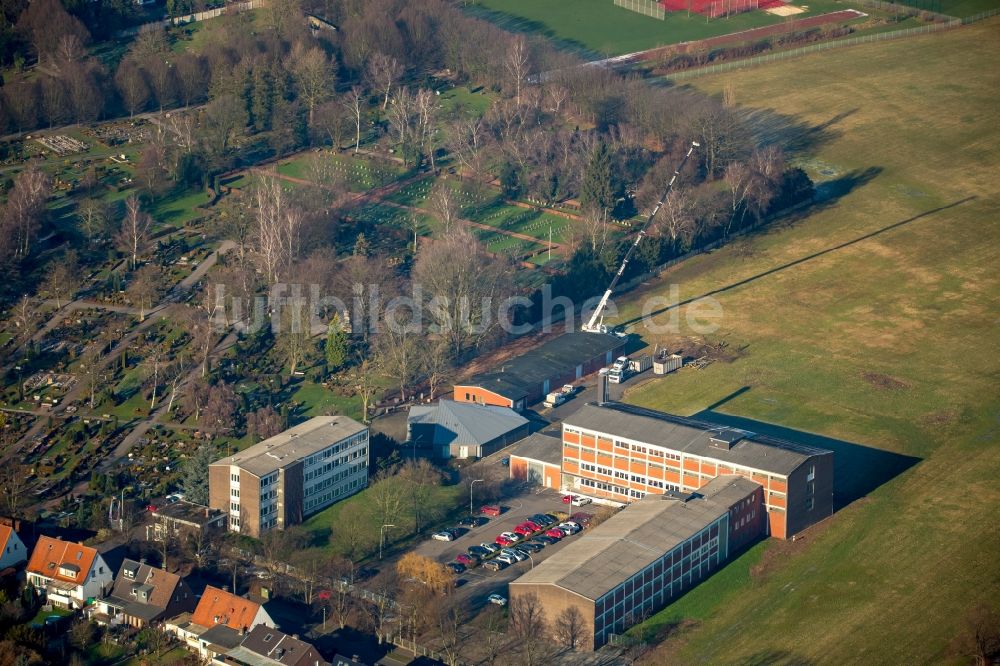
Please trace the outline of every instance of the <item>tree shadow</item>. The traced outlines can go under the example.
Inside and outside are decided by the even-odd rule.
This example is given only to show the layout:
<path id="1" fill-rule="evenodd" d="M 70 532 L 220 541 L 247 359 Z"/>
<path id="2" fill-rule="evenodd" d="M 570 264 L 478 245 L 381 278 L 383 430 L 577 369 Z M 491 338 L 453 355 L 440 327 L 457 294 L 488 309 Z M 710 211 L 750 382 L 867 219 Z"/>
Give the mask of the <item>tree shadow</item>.
<path id="1" fill-rule="evenodd" d="M 914 222 L 931 216 L 935 214 L 975 200 L 977 196 L 973 195 L 945 205 L 931 209 L 844 242 L 794 260 L 732 283 L 651 312 L 643 316 L 633 318 L 620 322 L 619 326 L 624 327 L 641 322 L 644 317 L 650 317 L 659 315 L 707 297 L 719 295 L 752 283 L 758 280 L 806 263 L 823 256 L 852 246 Z"/>
<path id="2" fill-rule="evenodd" d="M 892 452 L 864 445 L 748 418 L 717 412 L 716 408 L 749 391 L 750 387 L 742 388 L 697 414 L 693 418 L 725 426 L 733 427 L 785 440 L 794 443 L 829 450 L 834 453 L 834 509 L 838 510 L 869 494 L 880 486 L 905 472 L 919 462 L 921 458 Z"/>
<path id="3" fill-rule="evenodd" d="M 779 113 L 771 109 L 745 107 L 741 107 L 738 114 L 745 126 L 755 138 L 758 144 L 764 146 L 772 145 L 779 146 L 788 154 L 814 154 L 818 148 L 842 136 L 843 132 L 837 126 L 844 120 L 857 113 L 861 108 L 855 108 L 833 115 L 830 119 L 815 125 L 801 120 L 795 117 Z"/>
<path id="4" fill-rule="evenodd" d="M 463 11 L 472 16 L 489 22 L 506 31 L 531 35 L 539 35 L 544 37 L 558 49 L 575 54 L 582 59 L 589 61 L 603 59 L 605 56 L 595 51 L 579 41 L 557 36 L 554 31 L 545 24 L 538 21 L 477 5 L 463 7 Z"/>

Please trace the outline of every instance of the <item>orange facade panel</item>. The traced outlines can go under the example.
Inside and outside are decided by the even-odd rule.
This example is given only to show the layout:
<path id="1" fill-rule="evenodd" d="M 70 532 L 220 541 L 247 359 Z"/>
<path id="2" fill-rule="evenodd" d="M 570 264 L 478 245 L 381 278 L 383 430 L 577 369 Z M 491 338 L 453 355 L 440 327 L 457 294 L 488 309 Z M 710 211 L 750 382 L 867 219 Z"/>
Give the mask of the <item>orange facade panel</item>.
<path id="1" fill-rule="evenodd" d="M 787 501 L 786 497 L 774 495 L 770 495 L 772 496 L 768 496 L 767 501 L 768 506 L 778 507 L 783 508 L 787 508 Z"/>
<path id="2" fill-rule="evenodd" d="M 456 385 L 454 388 L 454 399 L 459 402 L 468 402 L 512 408 L 514 402 L 510 399 L 481 387 Z"/>
<path id="3" fill-rule="evenodd" d="M 697 459 L 689 458 L 684 458 L 684 470 L 686 471 L 699 472 L 699 462 Z"/>
<path id="4" fill-rule="evenodd" d="M 598 453 L 596 462 L 600 465 L 607 467 L 612 467 L 612 456 L 609 454 Z"/>
<path id="5" fill-rule="evenodd" d="M 680 475 L 677 471 L 666 470 L 664 476 L 664 480 L 675 485 L 680 485 Z"/>
<path id="6" fill-rule="evenodd" d="M 688 487 L 695 488 L 700 487 L 700 479 L 696 476 L 685 474 L 683 478 L 683 485 Z"/>
<path id="7" fill-rule="evenodd" d="M 639 462 L 633 461 L 630 467 L 630 471 L 633 473 L 643 475 L 646 471 L 646 464 L 643 462 Z"/>
<path id="8" fill-rule="evenodd" d="M 582 445 L 594 448 L 596 444 L 595 436 L 591 435 L 584 434 L 581 438 Z"/>
<path id="9" fill-rule="evenodd" d="M 701 470 L 700 470 L 703 475 L 708 475 L 714 477 L 717 475 L 717 467 L 714 463 L 702 462 L 701 465 Z"/>
<path id="10" fill-rule="evenodd" d="M 596 462 L 596 454 L 593 452 L 584 450 L 580 452 L 579 459 L 583 461 L 592 463 Z"/>
<path id="11" fill-rule="evenodd" d="M 575 444 L 580 444 L 580 438 L 579 434 L 575 433 L 567 432 L 563 432 L 563 439 L 564 443 Z"/>
<path id="12" fill-rule="evenodd" d="M 787 480 L 783 479 L 771 478 L 768 488 L 770 490 L 778 492 L 787 493 Z"/>
<path id="13" fill-rule="evenodd" d="M 652 478 L 663 480 L 665 477 L 665 470 L 661 468 L 657 467 L 651 465 L 648 470 L 648 475 Z"/>
<path id="14" fill-rule="evenodd" d="M 578 451 L 565 446 L 563 449 L 563 455 L 564 459 L 575 459 L 579 457 Z"/>
<path id="15" fill-rule="evenodd" d="M 676 459 L 666 459 L 665 462 L 666 465 L 675 469 L 680 469 L 680 461 Z"/>
<path id="16" fill-rule="evenodd" d="M 629 460 L 626 458 L 618 457 L 614 459 L 614 468 L 622 470 L 629 470 Z"/>
<path id="17" fill-rule="evenodd" d="M 602 438 L 598 438 L 597 443 L 597 449 L 602 452 L 612 453 L 613 449 L 611 441 Z"/>
<path id="18" fill-rule="evenodd" d="M 575 474 L 579 474 L 579 467 L 576 463 L 571 461 L 565 460 L 563 464 L 563 468 L 566 473 Z"/>
<path id="19" fill-rule="evenodd" d="M 781 539 L 786 538 L 786 515 L 784 512 L 768 511 L 769 532 L 771 536 Z"/>

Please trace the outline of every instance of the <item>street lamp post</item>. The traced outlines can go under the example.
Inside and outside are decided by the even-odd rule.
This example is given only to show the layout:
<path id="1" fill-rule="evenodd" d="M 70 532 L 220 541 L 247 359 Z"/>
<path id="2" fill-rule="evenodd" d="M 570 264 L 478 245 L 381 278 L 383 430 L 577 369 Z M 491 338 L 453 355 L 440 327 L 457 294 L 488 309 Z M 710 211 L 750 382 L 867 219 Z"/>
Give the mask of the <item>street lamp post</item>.
<path id="1" fill-rule="evenodd" d="M 473 508 L 473 492 L 474 484 L 478 482 L 483 482 L 483 479 L 474 479 L 470 484 L 470 516 L 476 515 Z"/>
<path id="2" fill-rule="evenodd" d="M 383 556 L 384 541 L 385 529 L 395 527 L 395 524 L 386 524 L 381 526 L 380 531 L 379 560 L 382 560 Z"/>
<path id="3" fill-rule="evenodd" d="M 529 559 L 531 566 L 532 570 L 534 566 L 532 554 L 526 550 L 523 551 L 526 554 Z"/>

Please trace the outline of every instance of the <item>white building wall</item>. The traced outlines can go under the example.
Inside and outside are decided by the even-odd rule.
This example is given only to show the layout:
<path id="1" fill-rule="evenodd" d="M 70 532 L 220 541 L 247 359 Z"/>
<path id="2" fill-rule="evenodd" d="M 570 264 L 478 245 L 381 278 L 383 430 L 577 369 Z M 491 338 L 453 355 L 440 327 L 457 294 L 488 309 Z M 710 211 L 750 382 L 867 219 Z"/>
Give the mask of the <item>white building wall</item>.
<path id="1" fill-rule="evenodd" d="M 16 533 L 12 530 L 6 546 L 0 556 L 0 569 L 16 566 L 16 565 L 27 561 L 28 557 L 27 551 L 25 546 Z"/>

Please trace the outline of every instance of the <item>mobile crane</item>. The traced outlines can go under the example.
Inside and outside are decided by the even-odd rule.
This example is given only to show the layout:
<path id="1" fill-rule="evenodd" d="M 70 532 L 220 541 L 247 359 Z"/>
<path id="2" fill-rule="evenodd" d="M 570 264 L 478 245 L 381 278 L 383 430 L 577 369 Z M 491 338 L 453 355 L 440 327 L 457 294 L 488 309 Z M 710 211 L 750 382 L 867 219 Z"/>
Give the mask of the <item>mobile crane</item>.
<path id="1" fill-rule="evenodd" d="M 646 233 L 653 220 L 672 190 L 675 182 L 695 148 L 700 147 L 698 141 L 692 141 L 691 146 L 675 170 L 661 197 L 639 231 L 634 242 L 628 249 L 618 270 L 587 323 L 582 326 L 583 332 L 596 333 L 609 333 L 608 327 L 603 324 L 603 315 L 609 299 L 623 274 L 632 255 Z"/>

